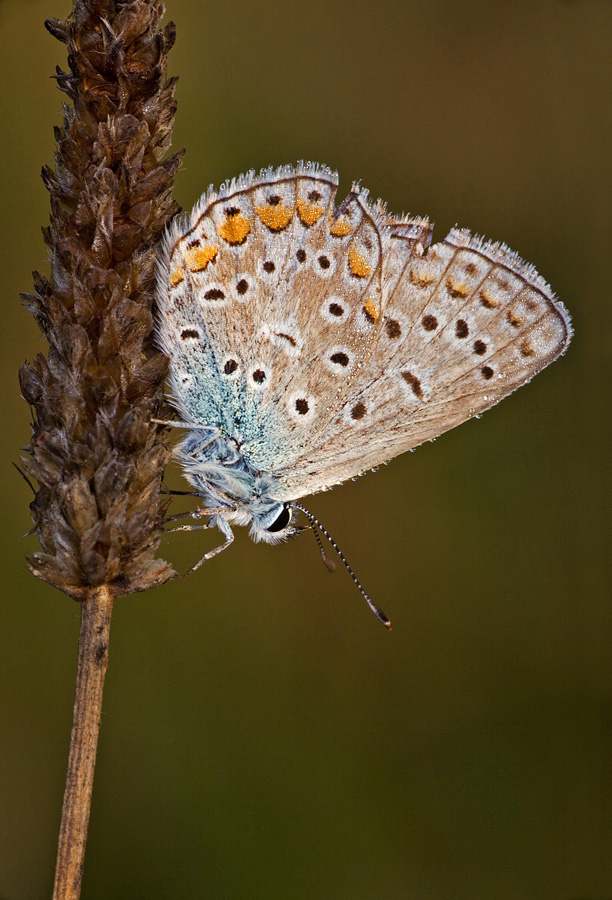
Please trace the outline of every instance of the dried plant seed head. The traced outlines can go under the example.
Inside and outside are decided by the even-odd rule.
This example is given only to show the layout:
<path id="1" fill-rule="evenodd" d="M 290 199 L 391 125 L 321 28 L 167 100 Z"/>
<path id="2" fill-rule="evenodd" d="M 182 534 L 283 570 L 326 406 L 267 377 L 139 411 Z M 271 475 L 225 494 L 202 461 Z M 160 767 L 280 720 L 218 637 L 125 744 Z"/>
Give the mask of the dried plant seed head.
<path id="1" fill-rule="evenodd" d="M 91 587 L 107 583 L 115 597 L 148 588 L 175 576 L 168 563 L 154 557 L 160 540 L 160 524 L 170 500 L 159 492 L 169 450 L 165 431 L 151 421 L 162 408 L 167 359 L 154 345 L 152 305 L 157 242 L 178 208 L 172 197 L 173 178 L 183 154 L 168 156 L 175 110 L 175 79 L 166 78 L 166 58 L 176 36 L 172 22 L 162 27 L 163 3 L 115 3 L 105 0 L 75 2 L 70 19 L 46 21 L 47 30 L 67 46 L 69 71 L 56 70 L 57 85 L 69 98 L 61 128 L 56 128 L 55 168 L 44 167 L 42 176 L 51 197 L 51 218 L 43 236 L 51 251 L 51 276 L 34 275 L 34 292 L 22 297 L 49 342 L 49 352 L 24 365 L 20 374 L 22 393 L 34 410 L 32 436 L 21 463 L 39 485 L 30 510 L 43 549 L 28 560 L 34 574 L 78 599 Z"/>

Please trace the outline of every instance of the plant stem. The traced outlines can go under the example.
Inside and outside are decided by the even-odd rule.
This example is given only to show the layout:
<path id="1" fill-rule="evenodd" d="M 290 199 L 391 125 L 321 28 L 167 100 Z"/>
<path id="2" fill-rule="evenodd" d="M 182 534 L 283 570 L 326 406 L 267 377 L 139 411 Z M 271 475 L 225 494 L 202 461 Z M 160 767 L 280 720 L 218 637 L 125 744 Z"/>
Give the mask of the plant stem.
<path id="1" fill-rule="evenodd" d="M 113 601 L 109 587 L 105 585 L 90 590 L 81 604 L 81 623 L 75 697 L 68 766 L 59 837 L 53 900 L 77 900 L 80 896 L 85 851 L 102 703 L 103 690 L 108 658 L 108 647 Z"/>

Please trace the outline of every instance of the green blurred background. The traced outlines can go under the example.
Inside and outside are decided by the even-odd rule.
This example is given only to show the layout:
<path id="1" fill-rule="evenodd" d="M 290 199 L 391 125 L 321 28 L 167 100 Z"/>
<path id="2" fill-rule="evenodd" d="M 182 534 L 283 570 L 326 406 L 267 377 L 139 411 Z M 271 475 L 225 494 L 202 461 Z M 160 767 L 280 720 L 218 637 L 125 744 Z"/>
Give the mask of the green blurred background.
<path id="1" fill-rule="evenodd" d="M 314 158 L 341 171 L 341 198 L 356 178 L 397 212 L 430 214 L 439 240 L 456 223 L 506 242 L 539 268 L 572 312 L 577 334 L 567 356 L 486 415 L 368 477 L 309 500 L 396 626 L 391 635 L 374 619 L 344 571 L 328 576 L 308 535 L 278 548 L 253 545 L 242 530 L 234 546 L 182 584 L 125 599 L 116 604 L 83 894 L 84 900 L 293 898 L 416 900 L 608 900 L 612 895 L 609 442 L 612 102 L 612 1 L 334 2 L 166 2 L 179 34 L 169 71 L 180 76 L 175 146 L 189 149 L 177 186 L 177 200 L 189 208 L 206 186 L 254 167 Z M 50 77 L 66 52 L 43 28 L 43 18 L 68 13 L 66 0 L 0 0 L 3 290 L 3 485 L 0 677 L 0 898 L 34 900 L 50 896 L 68 745 L 79 618 L 77 604 L 28 575 L 23 558 L 37 543 L 27 537 L 29 490 L 10 465 L 29 436 L 29 411 L 19 396 L 17 367 L 46 346 L 16 296 L 31 287 L 31 269 L 47 265 L 39 227 L 48 220 L 48 200 L 38 170 L 53 159 L 52 126 L 60 122 L 62 97 Z M 161 551 L 181 569 L 190 566 L 214 535 L 166 538 Z"/>

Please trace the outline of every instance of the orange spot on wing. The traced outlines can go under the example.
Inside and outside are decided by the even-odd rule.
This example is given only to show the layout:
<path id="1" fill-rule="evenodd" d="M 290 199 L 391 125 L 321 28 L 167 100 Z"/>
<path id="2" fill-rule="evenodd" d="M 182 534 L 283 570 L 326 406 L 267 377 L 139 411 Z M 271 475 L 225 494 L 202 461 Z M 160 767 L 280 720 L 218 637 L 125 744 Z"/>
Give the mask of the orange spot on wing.
<path id="1" fill-rule="evenodd" d="M 509 310 L 507 314 L 507 319 L 510 325 L 517 328 L 524 324 L 524 319 L 520 316 L 516 314 Z"/>
<path id="2" fill-rule="evenodd" d="M 435 283 L 437 279 L 435 275 L 426 271 L 422 271 L 416 268 L 411 268 L 409 271 L 409 279 L 411 283 L 420 288 L 425 288 Z"/>
<path id="3" fill-rule="evenodd" d="M 322 215 L 324 210 L 322 204 L 310 202 L 302 198 L 297 198 L 296 205 L 299 217 L 303 224 L 307 226 L 311 226 L 315 224 Z"/>
<path id="4" fill-rule="evenodd" d="M 351 227 L 349 222 L 345 217 L 341 216 L 334 222 L 330 217 L 330 233 L 332 236 L 341 237 L 347 236 L 351 231 Z"/>
<path id="5" fill-rule="evenodd" d="M 218 227 L 218 232 L 221 238 L 232 245 L 239 245 L 243 243 L 251 230 L 251 226 L 247 218 L 242 215 L 239 211 L 236 215 L 227 215 L 224 221 Z"/>
<path id="6" fill-rule="evenodd" d="M 218 246 L 211 245 L 206 247 L 193 249 L 185 254 L 185 263 L 190 272 L 199 272 L 205 270 L 210 262 L 216 259 L 218 252 Z"/>
<path id="7" fill-rule="evenodd" d="M 364 255 L 360 253 L 353 245 L 349 250 L 348 255 L 349 267 L 351 272 L 354 276 L 362 278 L 368 276 L 371 272 L 371 268 Z"/>
<path id="8" fill-rule="evenodd" d="M 294 207 L 286 207 L 281 203 L 274 205 L 266 205 L 256 207 L 256 212 L 262 223 L 272 231 L 276 232 L 281 231 L 289 224 L 293 215 Z"/>
<path id="9" fill-rule="evenodd" d="M 364 309 L 368 317 L 369 317 L 376 321 L 379 315 L 378 307 L 372 298 L 368 298 L 368 299 L 364 305 Z"/>
<path id="10" fill-rule="evenodd" d="M 470 288 L 465 283 L 454 278 L 450 275 L 447 280 L 447 291 L 452 298 L 466 298 L 470 292 Z"/>
<path id="11" fill-rule="evenodd" d="M 179 284 L 184 280 L 184 273 L 180 268 L 176 268 L 172 273 L 170 277 L 170 286 L 175 287 Z"/>
<path id="12" fill-rule="evenodd" d="M 489 309 L 498 307 L 501 303 L 494 296 L 492 291 L 484 287 L 480 289 L 480 296 L 482 305 Z"/>

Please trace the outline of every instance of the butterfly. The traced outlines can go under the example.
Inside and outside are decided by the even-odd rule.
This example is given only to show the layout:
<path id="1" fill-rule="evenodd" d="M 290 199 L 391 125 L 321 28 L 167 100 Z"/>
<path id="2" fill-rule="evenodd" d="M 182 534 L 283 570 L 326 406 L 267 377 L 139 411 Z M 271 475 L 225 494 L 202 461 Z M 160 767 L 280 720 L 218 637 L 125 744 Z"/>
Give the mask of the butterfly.
<path id="1" fill-rule="evenodd" d="M 172 222 L 162 246 L 159 265 L 157 331 L 159 344 L 170 360 L 168 388 L 181 421 L 171 423 L 188 431 L 174 452 L 186 477 L 205 505 L 192 515 L 208 517 L 206 527 L 219 527 L 225 540 L 192 568 L 226 548 L 233 540 L 232 525 L 248 526 L 253 540 L 277 543 L 302 530 L 297 521 L 300 512 L 330 537 L 298 500 L 359 475 L 485 411 L 527 381 L 565 351 L 572 333 L 568 313 L 536 271 L 503 244 L 487 242 L 455 227 L 442 242 L 432 245 L 432 227 L 426 218 L 388 215 L 382 202 L 373 203 L 359 184 L 336 206 L 337 174 L 320 164 L 304 163 L 244 175 L 204 194 L 191 213 Z M 388 619 L 361 589 L 376 614 L 390 627 Z"/>

